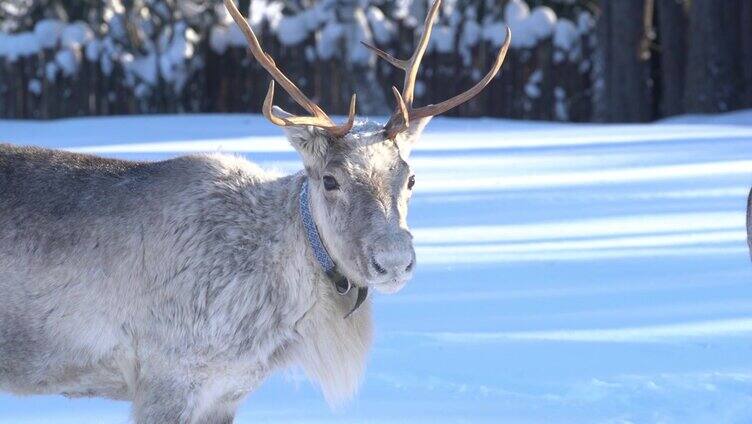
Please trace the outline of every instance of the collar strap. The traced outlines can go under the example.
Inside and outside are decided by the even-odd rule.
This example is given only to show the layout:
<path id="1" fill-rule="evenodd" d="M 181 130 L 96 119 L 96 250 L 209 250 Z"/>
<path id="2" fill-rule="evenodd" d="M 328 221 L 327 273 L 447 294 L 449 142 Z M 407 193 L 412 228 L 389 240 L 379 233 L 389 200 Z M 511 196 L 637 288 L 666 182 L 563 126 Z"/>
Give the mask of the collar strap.
<path id="1" fill-rule="evenodd" d="M 317 261 L 329 279 L 334 285 L 336 291 L 341 295 L 346 295 L 352 287 L 352 285 L 347 278 L 338 271 L 336 265 L 326 249 L 321 238 L 311 212 L 307 178 L 302 185 L 299 199 L 301 219 L 305 230 L 308 242 Z M 362 303 L 367 298 L 367 287 L 357 287 L 358 293 L 355 305 L 345 318 L 349 317 Z"/>

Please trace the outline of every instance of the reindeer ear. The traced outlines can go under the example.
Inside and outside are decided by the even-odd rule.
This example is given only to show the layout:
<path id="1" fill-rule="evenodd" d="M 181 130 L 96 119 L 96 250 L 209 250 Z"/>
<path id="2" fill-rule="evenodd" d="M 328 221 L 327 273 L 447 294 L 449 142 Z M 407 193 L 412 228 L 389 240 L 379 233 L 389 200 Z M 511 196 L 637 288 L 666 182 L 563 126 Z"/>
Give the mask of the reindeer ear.
<path id="1" fill-rule="evenodd" d="M 421 118 L 410 122 L 408 127 L 396 135 L 395 140 L 400 150 L 407 159 L 412 149 L 413 145 L 417 142 L 426 126 L 430 121 L 432 117 L 430 115 L 429 117 Z"/>
<path id="2" fill-rule="evenodd" d="M 282 127 L 286 134 L 289 142 L 301 155 L 307 165 L 312 161 L 323 159 L 330 143 L 327 132 L 317 127 L 307 125 L 295 126 L 294 125 Z M 272 111 L 275 116 L 282 118 L 293 117 L 293 115 L 274 105 Z"/>

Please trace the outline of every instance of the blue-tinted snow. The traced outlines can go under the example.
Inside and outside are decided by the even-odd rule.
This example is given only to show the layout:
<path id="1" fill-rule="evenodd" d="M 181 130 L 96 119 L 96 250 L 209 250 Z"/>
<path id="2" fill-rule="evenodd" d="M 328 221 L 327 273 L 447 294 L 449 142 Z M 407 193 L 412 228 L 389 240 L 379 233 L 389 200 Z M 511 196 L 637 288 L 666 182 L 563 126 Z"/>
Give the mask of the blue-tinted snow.
<path id="1" fill-rule="evenodd" d="M 747 191 L 752 183 L 752 111 L 713 117 L 684 117 L 651 125 L 576 125 L 483 120 L 435 119 L 415 152 L 412 163 L 418 177 L 409 220 L 415 232 L 419 266 L 414 280 L 398 295 L 375 297 L 376 339 L 364 385 L 357 399 L 338 412 L 330 411 L 318 393 L 295 371 L 273 377 L 241 406 L 238 422 L 678 422 L 752 422 L 752 267 L 745 245 L 744 212 Z M 256 116 L 200 116 L 101 118 L 34 123 L 0 120 L 0 134 L 4 141 L 64 148 L 132 159 L 158 159 L 195 151 L 234 151 L 285 173 L 301 167 L 277 129 Z M 0 395 L 0 423 L 128 422 L 128 404 L 102 400 L 69 400 L 54 396 L 21 398 Z"/>

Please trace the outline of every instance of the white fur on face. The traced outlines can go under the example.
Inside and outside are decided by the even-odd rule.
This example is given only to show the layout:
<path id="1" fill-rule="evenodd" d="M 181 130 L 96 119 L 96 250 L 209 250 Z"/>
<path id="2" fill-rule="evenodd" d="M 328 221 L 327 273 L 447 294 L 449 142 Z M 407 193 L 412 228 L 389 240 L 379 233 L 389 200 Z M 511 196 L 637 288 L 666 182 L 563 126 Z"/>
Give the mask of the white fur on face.
<path id="1" fill-rule="evenodd" d="M 371 123 L 357 125 L 353 131 L 341 140 L 330 141 L 325 154 L 306 161 L 310 182 L 313 213 L 326 247 L 342 272 L 357 285 L 370 286 L 381 292 L 392 293 L 399 291 L 411 277 L 414 267 L 415 255 L 407 223 L 408 202 L 411 192 L 406 185 L 412 171 L 406 161 L 406 154 L 397 142 L 385 138 L 385 134 L 381 127 Z M 325 175 L 337 180 L 339 186 L 337 190 L 327 191 L 322 182 Z"/>

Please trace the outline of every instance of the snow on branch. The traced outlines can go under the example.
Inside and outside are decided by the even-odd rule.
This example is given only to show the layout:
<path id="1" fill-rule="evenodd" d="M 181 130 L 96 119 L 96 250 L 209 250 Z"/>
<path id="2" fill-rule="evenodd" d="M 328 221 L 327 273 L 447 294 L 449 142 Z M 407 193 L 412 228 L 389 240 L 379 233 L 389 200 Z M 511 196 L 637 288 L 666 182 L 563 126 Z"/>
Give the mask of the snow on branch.
<path id="1" fill-rule="evenodd" d="M 128 0 L 105 0 L 91 3 L 80 15 L 89 21 L 54 16 L 43 0 L 28 0 L 31 6 L 18 9 L 12 19 L 0 17 L 0 59 L 11 72 L 30 73 L 23 83 L 5 89 L 22 90 L 36 97 L 76 80 L 96 76 L 103 82 L 97 87 L 84 84 L 79 89 L 106 91 L 90 93 L 87 107 L 99 110 L 109 104 L 128 103 L 126 111 L 156 111 L 180 101 L 180 110 L 255 110 L 261 105 L 258 87 L 266 86 L 267 77 L 245 53 L 246 40 L 220 3 L 201 0 Z M 506 25 L 512 29 L 512 47 L 499 84 L 510 84 L 506 92 L 526 100 L 510 100 L 508 96 L 496 96 L 493 86 L 463 113 L 509 115 L 514 109 L 526 114 L 540 114 L 535 105 L 548 97 L 557 99 L 557 110 L 545 112 L 555 119 L 577 115 L 563 109 L 584 74 L 591 71 L 591 46 L 587 43 L 594 31 L 594 18 L 583 8 L 570 7 L 571 12 L 558 17 L 552 8 L 541 6 L 531 8 L 525 0 L 484 3 L 477 0 L 444 0 L 428 49 L 418 92 L 420 101 L 428 102 L 454 95 L 453 91 L 478 81 L 504 37 Z M 346 107 L 346 96 L 359 81 L 369 81 L 365 89 L 384 92 L 379 96 L 357 96 L 364 102 L 378 97 L 371 110 L 389 110 L 390 87 L 401 79 L 393 69 L 377 60 L 360 42 L 368 42 L 400 58 L 411 54 L 431 0 L 249 0 L 243 12 L 268 51 L 273 52 L 279 65 L 301 79 L 306 90 L 319 90 L 313 97 L 332 103 L 330 110 Z M 35 9 L 43 11 L 45 18 L 24 26 Z M 342 87 L 331 88 L 321 79 L 334 76 Z M 556 77 L 577 80 L 574 86 L 550 81 Z M 560 1 L 551 6 L 561 13 L 564 9 Z M 355 72 L 367 75 L 348 75 Z"/>

